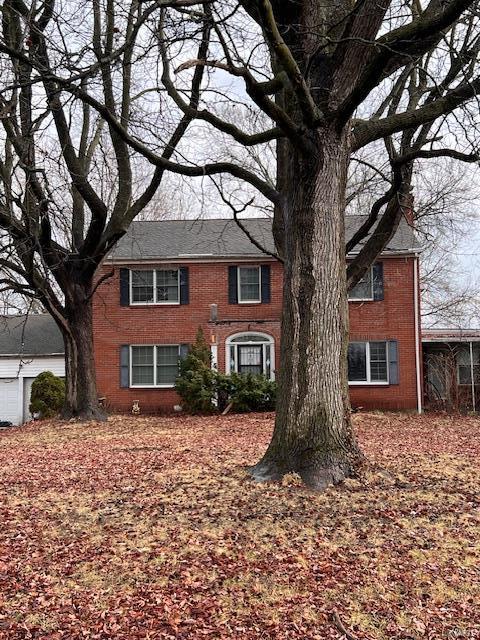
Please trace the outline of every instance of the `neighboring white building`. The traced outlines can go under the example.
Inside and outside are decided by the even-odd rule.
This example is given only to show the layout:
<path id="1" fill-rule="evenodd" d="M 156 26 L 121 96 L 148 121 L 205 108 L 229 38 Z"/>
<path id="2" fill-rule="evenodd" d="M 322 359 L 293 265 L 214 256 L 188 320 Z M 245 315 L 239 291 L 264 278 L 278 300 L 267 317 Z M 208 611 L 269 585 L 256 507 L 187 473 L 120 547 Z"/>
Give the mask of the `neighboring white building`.
<path id="1" fill-rule="evenodd" d="M 61 378 L 65 376 L 64 346 L 62 336 L 59 330 L 49 314 L 32 314 L 27 316 L 21 315 L 0 317 L 0 421 L 8 421 L 14 424 L 21 424 L 31 419 L 29 411 L 30 395 L 32 382 L 38 374 L 44 371 L 50 371 Z"/>

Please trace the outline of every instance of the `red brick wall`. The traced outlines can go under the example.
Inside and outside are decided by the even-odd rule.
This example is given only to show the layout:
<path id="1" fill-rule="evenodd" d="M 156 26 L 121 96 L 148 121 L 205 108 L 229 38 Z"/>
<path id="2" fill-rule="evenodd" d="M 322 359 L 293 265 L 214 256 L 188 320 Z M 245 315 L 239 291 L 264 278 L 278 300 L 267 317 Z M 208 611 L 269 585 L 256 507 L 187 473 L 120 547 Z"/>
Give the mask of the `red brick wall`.
<path id="1" fill-rule="evenodd" d="M 267 304 L 243 304 L 229 305 L 228 300 L 228 263 L 189 263 L 190 301 L 188 305 L 174 305 L 121 307 L 119 303 L 119 268 L 115 268 L 114 276 L 100 285 L 94 299 L 94 334 L 98 389 L 112 409 L 124 411 L 131 409 L 133 400 L 139 400 L 142 411 L 169 411 L 179 400 L 172 389 L 136 389 L 120 388 L 119 360 L 120 346 L 124 344 L 176 344 L 193 342 L 198 326 L 202 326 L 207 339 L 218 343 L 218 370 L 225 371 L 225 341 L 228 336 L 242 331 L 256 331 L 272 335 L 275 341 L 275 368 L 279 367 L 280 322 L 281 312 L 282 268 L 279 263 L 271 262 L 271 302 Z M 413 259 L 389 258 L 384 260 L 385 300 L 378 302 L 350 303 L 351 338 L 359 340 L 368 339 L 398 339 L 400 384 L 383 387 L 367 386 L 351 387 L 352 405 L 368 408 L 411 409 L 416 407 L 413 304 Z M 211 303 L 218 304 L 218 323 L 209 322 Z M 99 276 L 111 268 L 103 267 Z"/>
<path id="2" fill-rule="evenodd" d="M 386 409 L 415 409 L 417 405 L 415 359 L 414 287 L 414 258 L 382 258 L 384 274 L 384 301 L 349 303 L 350 315 L 350 340 L 383 340 L 396 339 L 398 343 L 399 371 L 399 385 L 374 386 L 360 385 L 350 386 L 350 395 L 352 406 L 359 406 L 369 409 L 381 408 Z"/>
<path id="3" fill-rule="evenodd" d="M 223 341 L 218 350 L 220 371 L 225 369 L 224 339 L 229 335 L 239 332 L 253 330 L 268 333 L 274 337 L 277 353 L 279 346 L 279 320 L 281 312 L 282 284 L 282 269 L 280 263 L 271 261 L 271 302 L 267 304 L 228 304 L 228 263 L 189 263 L 189 305 L 152 305 L 125 307 L 120 306 L 119 268 L 115 268 L 115 276 L 100 285 L 94 299 L 94 334 L 98 389 L 101 396 L 106 397 L 108 405 L 117 410 L 131 410 L 133 400 L 139 400 L 141 409 L 151 411 L 170 410 L 179 401 L 173 389 L 135 389 L 119 388 L 119 358 L 120 346 L 124 344 L 176 344 L 193 342 L 199 325 L 203 327 L 206 338 L 210 341 L 212 334 Z M 221 323 L 217 325 L 209 324 L 210 306 L 215 302 L 218 306 L 218 317 Z M 99 276 L 111 268 L 105 267 L 100 272 Z"/>

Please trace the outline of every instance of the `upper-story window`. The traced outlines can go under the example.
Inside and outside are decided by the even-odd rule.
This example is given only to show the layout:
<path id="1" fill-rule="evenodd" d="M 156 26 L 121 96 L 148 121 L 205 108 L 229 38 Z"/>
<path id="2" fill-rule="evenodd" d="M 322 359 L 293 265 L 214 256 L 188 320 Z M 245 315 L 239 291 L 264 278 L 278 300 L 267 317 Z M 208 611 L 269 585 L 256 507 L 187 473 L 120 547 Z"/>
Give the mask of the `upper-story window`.
<path id="1" fill-rule="evenodd" d="M 383 262 L 376 262 L 370 267 L 362 278 L 348 293 L 348 300 L 353 302 L 376 301 L 384 300 Z"/>
<path id="2" fill-rule="evenodd" d="M 180 279 L 179 268 L 175 269 L 137 270 L 130 270 L 130 304 L 179 304 L 180 300 Z"/>
<path id="3" fill-rule="evenodd" d="M 243 265 L 228 265 L 228 298 L 229 304 L 247 304 L 270 303 L 271 299 L 271 264 L 255 265 L 241 264 Z"/>
<path id="4" fill-rule="evenodd" d="M 348 293 L 348 299 L 352 301 L 361 301 L 363 300 L 368 301 L 374 299 L 373 284 L 373 267 L 370 268 L 363 277 Z"/>
<path id="5" fill-rule="evenodd" d="M 240 266 L 238 269 L 238 290 L 239 302 L 248 302 L 250 303 L 261 302 L 261 286 L 260 267 Z"/>

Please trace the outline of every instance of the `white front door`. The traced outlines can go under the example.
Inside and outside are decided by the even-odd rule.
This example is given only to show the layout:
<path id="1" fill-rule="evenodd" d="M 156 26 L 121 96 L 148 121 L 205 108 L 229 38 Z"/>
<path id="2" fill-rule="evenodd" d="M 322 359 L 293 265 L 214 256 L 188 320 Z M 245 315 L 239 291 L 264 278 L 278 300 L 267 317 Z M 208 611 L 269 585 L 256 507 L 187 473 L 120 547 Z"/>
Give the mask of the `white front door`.
<path id="1" fill-rule="evenodd" d="M 2 379 L 0 381 L 0 421 L 7 421 L 18 425 L 19 419 L 19 409 L 18 405 L 19 401 L 19 384 L 18 379 Z"/>

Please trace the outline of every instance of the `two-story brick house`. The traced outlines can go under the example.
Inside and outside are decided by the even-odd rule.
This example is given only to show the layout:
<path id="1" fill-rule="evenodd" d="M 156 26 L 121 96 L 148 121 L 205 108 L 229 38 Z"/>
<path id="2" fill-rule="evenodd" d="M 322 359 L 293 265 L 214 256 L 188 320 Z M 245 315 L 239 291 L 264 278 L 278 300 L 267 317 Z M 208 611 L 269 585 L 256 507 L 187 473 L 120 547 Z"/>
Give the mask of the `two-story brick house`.
<path id="1" fill-rule="evenodd" d="M 244 223 L 256 244 L 252 243 L 233 220 L 204 220 L 136 222 L 102 266 L 99 275 L 113 270 L 113 275 L 98 287 L 94 301 L 94 339 L 99 391 L 113 410 L 130 410 L 134 400 L 139 401 L 142 412 L 169 411 L 180 401 L 173 390 L 179 360 L 193 341 L 198 327 L 202 326 L 211 346 L 213 365 L 222 371 L 262 373 L 272 378 L 281 365 L 279 354 L 282 295 L 282 264 L 266 252 L 275 252 L 269 219 L 245 219 Z M 352 405 L 367 408 L 418 409 L 421 397 L 421 372 L 418 285 L 418 245 L 410 226 L 404 221 L 387 249 L 362 281 L 350 293 L 350 319 L 349 374 Z M 347 217 L 347 237 L 362 223 L 362 216 Z"/>

